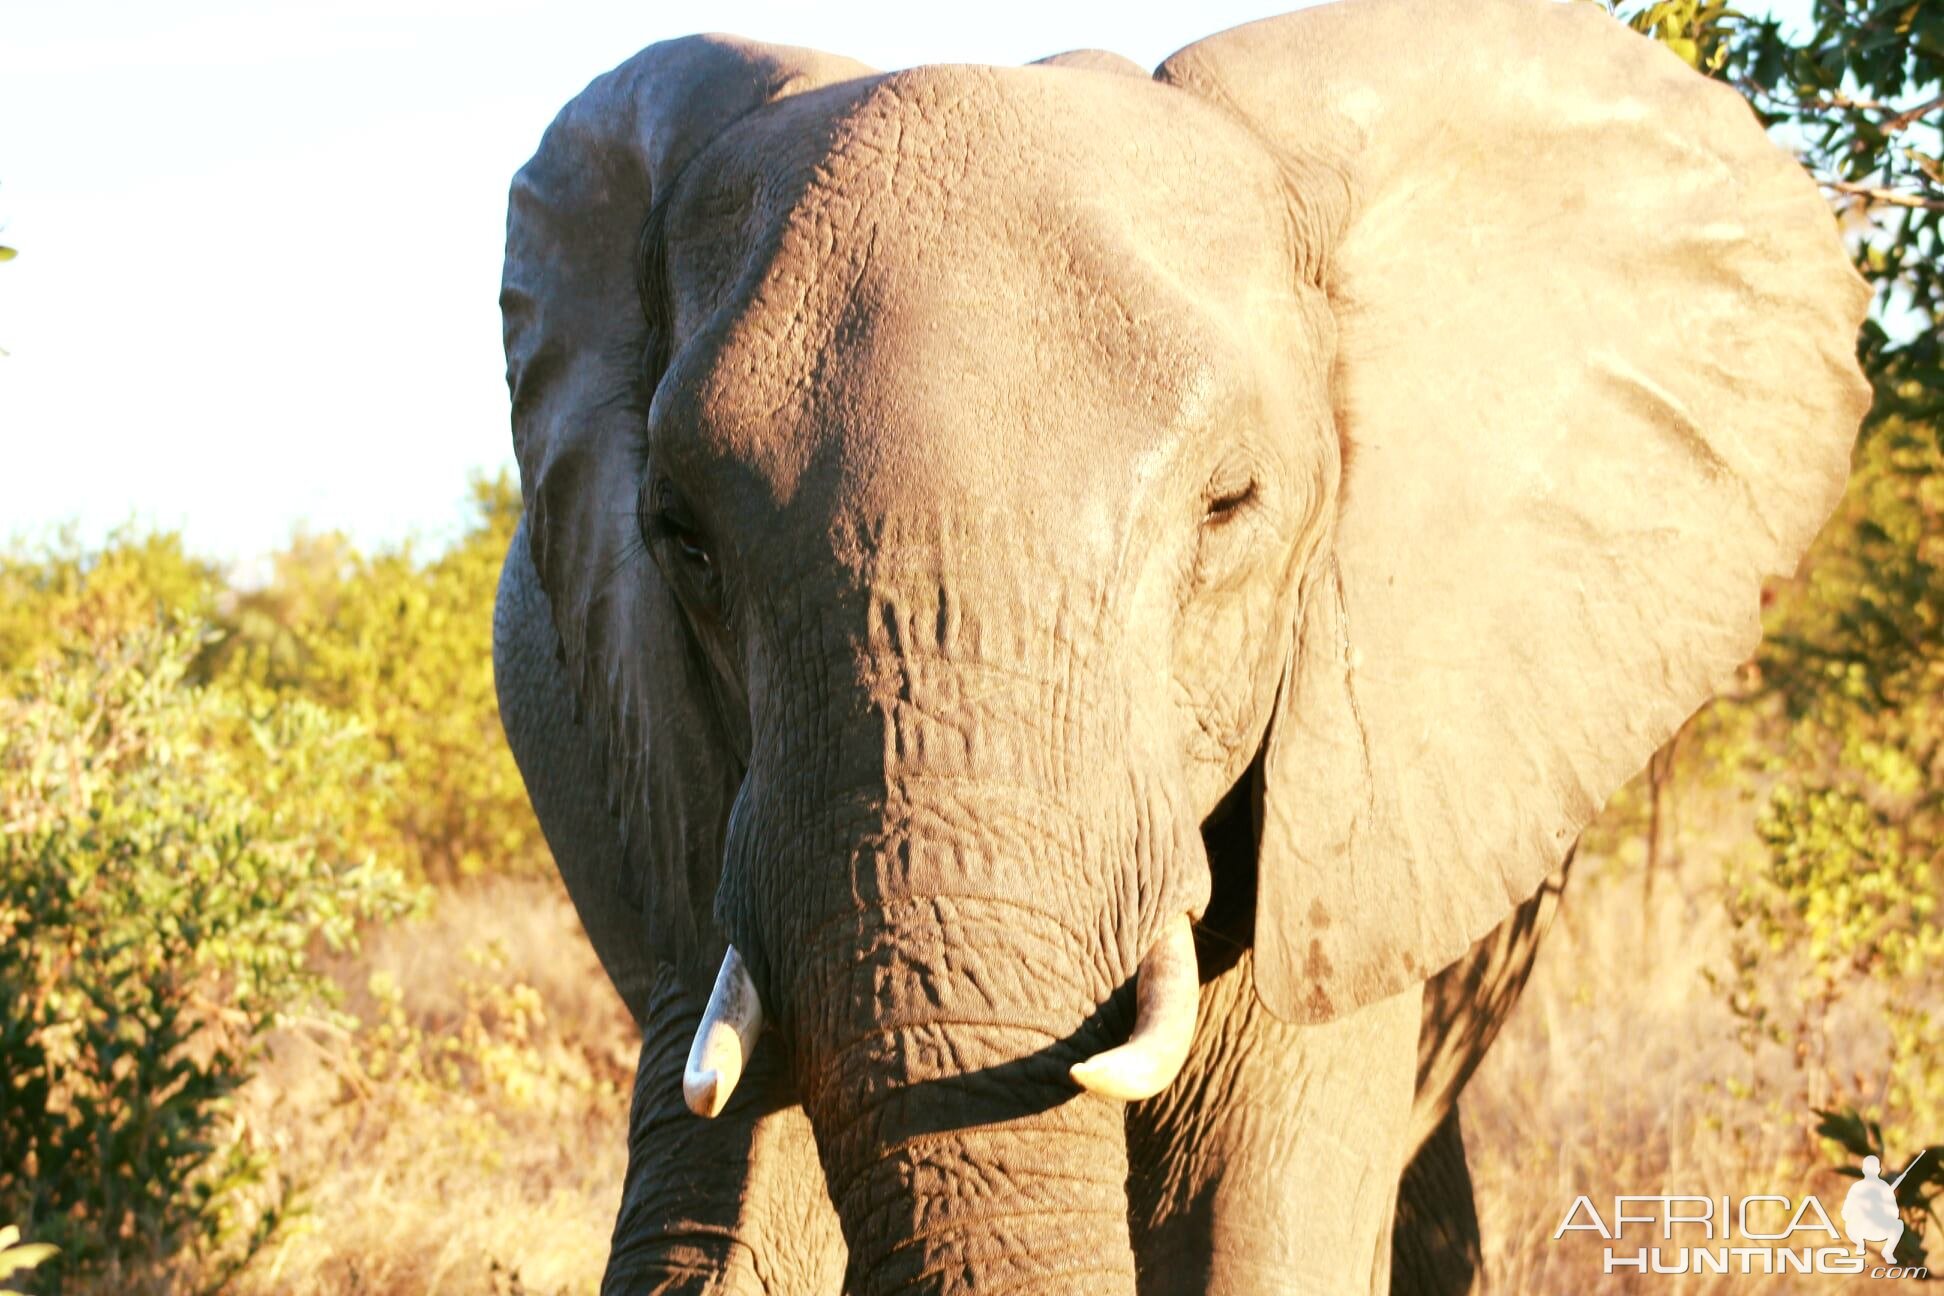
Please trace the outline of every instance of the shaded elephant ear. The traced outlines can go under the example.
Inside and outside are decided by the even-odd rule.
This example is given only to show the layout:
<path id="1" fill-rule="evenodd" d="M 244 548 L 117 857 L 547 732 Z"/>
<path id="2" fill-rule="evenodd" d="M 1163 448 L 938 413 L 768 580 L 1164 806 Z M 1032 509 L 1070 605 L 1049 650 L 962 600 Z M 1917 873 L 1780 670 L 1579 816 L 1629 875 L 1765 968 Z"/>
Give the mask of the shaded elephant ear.
<path id="1" fill-rule="evenodd" d="M 1853 358 L 1867 293 L 1849 265 L 1828 210 L 1797 164 L 1768 141 L 1743 100 L 1588 5 L 1528 0 L 1349 0 L 1238 28 L 1186 48 L 1156 75 L 1228 110 L 1276 154 L 1290 180 L 1295 227 L 1320 241 L 1320 280 L 1338 327 L 1331 394 L 1347 454 L 1333 542 L 1314 567 L 1263 766 L 1256 976 L 1265 1005 L 1288 1020 L 1321 1021 L 1410 986 L 1450 962 L 1536 888 L 1603 803 L 1756 647 L 1763 577 L 1789 572 L 1837 500 L 1868 391 Z"/>
<path id="2" fill-rule="evenodd" d="M 514 439 L 526 504 L 531 552 L 582 715 L 603 733 L 610 807 L 620 819 L 629 889 L 645 910 L 649 947 L 706 989 L 721 948 L 711 917 L 724 826 L 743 765 L 686 622 L 642 543 L 638 517 L 645 425 L 644 364 L 668 339 L 655 339 L 639 286 L 644 231 L 652 207 L 687 161 L 739 118 L 778 98 L 870 73 L 855 62 L 804 50 L 705 35 L 657 44 L 596 80 L 562 110 L 512 184 L 501 301 Z"/>

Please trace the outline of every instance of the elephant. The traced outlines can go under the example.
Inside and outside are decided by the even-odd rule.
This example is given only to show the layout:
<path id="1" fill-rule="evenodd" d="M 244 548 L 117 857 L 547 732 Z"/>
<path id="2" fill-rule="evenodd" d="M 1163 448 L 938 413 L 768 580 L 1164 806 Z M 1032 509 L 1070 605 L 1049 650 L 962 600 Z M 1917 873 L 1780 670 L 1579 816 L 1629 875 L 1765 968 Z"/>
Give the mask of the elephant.
<path id="1" fill-rule="evenodd" d="M 839 56 L 715 35 L 657 43 L 595 80 L 562 110 L 511 187 L 501 306 L 524 517 L 501 572 L 493 648 L 504 725 L 539 821 L 587 933 L 642 1030 L 624 1187 L 603 1289 L 614 1292 L 1102 1293 L 1466 1290 L 1479 1254 L 1457 1096 L 1518 994 L 1583 825 L 1754 650 L 1764 579 L 1790 572 L 1839 497 L 1868 393 L 1853 356 L 1868 298 L 1818 192 L 1736 95 L 1592 6 L 1532 0 L 1341 0 L 1202 39 L 1148 71 L 1092 49 L 1017 68 L 941 65 L 881 73 Z"/>

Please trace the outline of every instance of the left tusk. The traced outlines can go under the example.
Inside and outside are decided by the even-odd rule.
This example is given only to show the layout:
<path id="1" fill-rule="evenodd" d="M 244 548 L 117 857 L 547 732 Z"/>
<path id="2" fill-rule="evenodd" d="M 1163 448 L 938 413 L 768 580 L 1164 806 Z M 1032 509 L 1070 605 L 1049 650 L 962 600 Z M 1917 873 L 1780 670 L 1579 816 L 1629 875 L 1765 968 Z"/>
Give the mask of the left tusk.
<path id="1" fill-rule="evenodd" d="M 734 946 L 728 947 L 686 1063 L 682 1086 L 685 1103 L 696 1115 L 711 1119 L 723 1110 L 737 1085 L 764 1021 L 761 1006 L 752 978 Z"/>
<path id="2" fill-rule="evenodd" d="M 1137 1017 L 1128 1042 L 1071 1067 L 1070 1076 L 1081 1088 L 1101 1096 L 1128 1101 L 1146 1099 L 1162 1091 L 1175 1079 L 1186 1059 L 1194 1034 L 1200 987 L 1190 918 L 1184 912 L 1166 927 L 1140 965 L 1136 980 Z"/>

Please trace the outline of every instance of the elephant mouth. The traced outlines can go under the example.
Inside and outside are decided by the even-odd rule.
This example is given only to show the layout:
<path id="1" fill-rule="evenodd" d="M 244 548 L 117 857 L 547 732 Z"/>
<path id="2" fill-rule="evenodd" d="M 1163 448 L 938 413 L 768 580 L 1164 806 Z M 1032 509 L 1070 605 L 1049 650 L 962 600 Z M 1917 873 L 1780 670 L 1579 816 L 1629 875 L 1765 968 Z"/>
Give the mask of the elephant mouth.
<path id="1" fill-rule="evenodd" d="M 1151 1098 L 1171 1084 L 1185 1062 L 1194 1035 L 1200 982 L 1192 919 L 1184 912 L 1169 922 L 1141 962 L 1135 977 L 1136 1018 L 1129 1040 L 1069 1065 L 1067 1075 L 1080 1090 L 1124 1102 Z M 742 956 L 732 944 L 726 952 L 689 1054 L 683 1077 L 684 1102 L 696 1115 L 712 1119 L 725 1108 L 758 1040 L 764 1019 L 759 992 Z"/>

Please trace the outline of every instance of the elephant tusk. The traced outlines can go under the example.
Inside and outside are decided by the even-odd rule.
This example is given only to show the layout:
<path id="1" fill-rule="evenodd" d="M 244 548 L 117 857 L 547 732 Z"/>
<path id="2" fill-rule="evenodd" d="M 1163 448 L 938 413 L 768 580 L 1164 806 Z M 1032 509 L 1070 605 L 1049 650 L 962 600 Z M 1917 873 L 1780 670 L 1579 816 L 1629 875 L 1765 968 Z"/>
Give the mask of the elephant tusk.
<path id="1" fill-rule="evenodd" d="M 711 1119 L 728 1104 L 763 1024 L 762 1008 L 752 979 L 739 953 L 731 945 L 727 950 L 686 1062 L 682 1086 L 685 1103 L 696 1115 Z"/>
<path id="2" fill-rule="evenodd" d="M 1194 1035 L 1199 997 L 1199 977 L 1190 918 L 1184 912 L 1166 927 L 1141 963 L 1136 978 L 1137 1017 L 1129 1041 L 1073 1066 L 1069 1075 L 1083 1090 L 1128 1102 L 1152 1097 L 1172 1083 L 1185 1061 Z"/>

